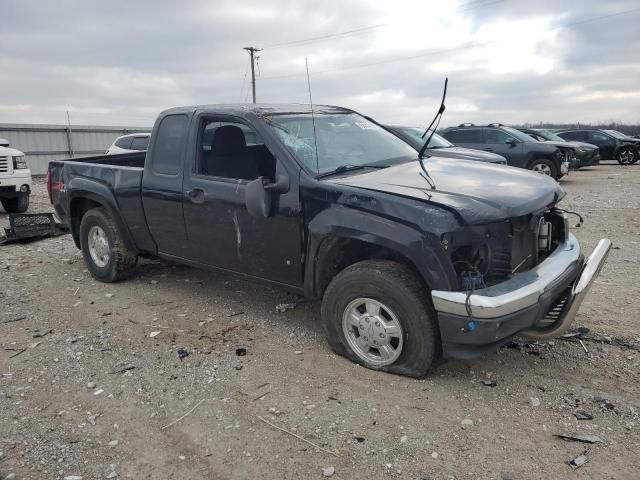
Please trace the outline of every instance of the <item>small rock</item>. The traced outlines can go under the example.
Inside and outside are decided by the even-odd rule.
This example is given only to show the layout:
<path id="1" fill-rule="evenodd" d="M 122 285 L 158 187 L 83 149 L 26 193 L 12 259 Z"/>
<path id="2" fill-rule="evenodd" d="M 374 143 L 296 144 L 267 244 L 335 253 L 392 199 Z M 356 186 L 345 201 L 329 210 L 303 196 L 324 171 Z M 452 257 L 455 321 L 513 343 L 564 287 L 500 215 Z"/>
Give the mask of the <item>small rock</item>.
<path id="1" fill-rule="evenodd" d="M 406 443 L 408 440 L 408 436 L 405 435 L 401 437 L 400 440 L 401 443 Z"/>
<path id="2" fill-rule="evenodd" d="M 297 305 L 296 303 L 284 303 L 282 304 L 278 304 L 276 307 L 276 312 L 282 313 L 288 311 L 286 310 L 291 310 L 295 308 Z"/>
<path id="3" fill-rule="evenodd" d="M 246 356 L 247 354 L 247 348 L 245 347 L 239 347 L 235 349 L 235 354 L 238 356 Z"/>
<path id="4" fill-rule="evenodd" d="M 108 443 L 109 446 L 114 447 L 118 445 L 119 441 L 116 439 L 117 440 L 113 440 Z"/>
<path id="5" fill-rule="evenodd" d="M 432 452 L 431 457 L 434 459 L 438 459 L 439 457 L 439 456 L 438 452 L 434 452 L 436 451 Z"/>
<path id="6" fill-rule="evenodd" d="M 482 380 L 482 384 L 485 386 L 492 387 L 492 388 L 497 386 L 497 381 L 489 379 L 487 380 Z"/>
<path id="7" fill-rule="evenodd" d="M 96 424 L 96 420 L 99 415 L 97 414 L 93 415 L 89 415 L 87 418 L 87 420 L 91 425 L 95 425 Z"/>
<path id="8" fill-rule="evenodd" d="M 180 458 L 178 459 L 182 461 L 186 460 L 186 457 L 183 455 L 181 455 L 177 458 Z"/>
<path id="9" fill-rule="evenodd" d="M 70 476 L 66 476 L 65 475 L 64 480 L 81 480 L 84 478 L 81 476 L 72 475 Z"/>
<path id="10" fill-rule="evenodd" d="M 593 415 L 587 412 L 578 410 L 580 411 L 578 411 L 574 412 L 574 416 L 579 420 L 591 420 L 594 418 Z"/>
<path id="11" fill-rule="evenodd" d="M 293 352 L 295 353 L 293 354 L 299 355 L 303 354 L 303 351 L 298 350 Z"/>
<path id="12" fill-rule="evenodd" d="M 14 473 L 9 473 L 5 478 L 5 480 L 15 480 L 16 478 L 16 474 Z"/>
<path id="13" fill-rule="evenodd" d="M 332 466 L 327 467 L 322 469 L 323 476 L 327 477 L 331 477 L 335 472 L 335 468 Z"/>
<path id="14" fill-rule="evenodd" d="M 474 424 L 473 420 L 466 418 L 462 420 L 461 424 L 463 428 L 468 427 L 466 426 L 471 426 Z"/>
<path id="15" fill-rule="evenodd" d="M 535 397 L 532 397 L 530 398 L 532 407 L 539 407 L 541 404 L 541 402 L 539 398 Z"/>
<path id="16" fill-rule="evenodd" d="M 106 295 L 105 293 L 105 298 L 108 298 L 109 299 L 114 297 L 114 294 L 112 293 L 107 293 Z"/>
<path id="17" fill-rule="evenodd" d="M 103 389 L 99 389 L 94 392 L 95 397 L 96 396 L 101 395 L 101 394 L 105 392 L 104 391 Z"/>
<path id="18" fill-rule="evenodd" d="M 160 334 L 162 332 L 160 331 L 152 331 L 154 332 L 150 332 L 149 336 L 150 338 L 154 338 Z"/>
<path id="19" fill-rule="evenodd" d="M 114 479 L 118 477 L 118 476 L 117 472 L 113 471 L 106 476 L 107 479 Z"/>
<path id="20" fill-rule="evenodd" d="M 96 383 L 92 382 L 88 382 L 87 384 L 87 388 L 91 390 L 95 389 L 96 387 Z"/>

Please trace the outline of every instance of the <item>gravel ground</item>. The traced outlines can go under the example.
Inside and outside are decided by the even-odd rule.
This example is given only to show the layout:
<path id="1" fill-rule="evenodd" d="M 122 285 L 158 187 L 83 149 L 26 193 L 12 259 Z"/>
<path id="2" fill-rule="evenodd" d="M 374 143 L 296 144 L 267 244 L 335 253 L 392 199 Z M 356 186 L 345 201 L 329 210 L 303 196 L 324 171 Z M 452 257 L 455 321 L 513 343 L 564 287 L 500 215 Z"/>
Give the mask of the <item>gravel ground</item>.
<path id="1" fill-rule="evenodd" d="M 602 236 L 611 238 L 615 246 L 575 323 L 592 331 L 583 343 L 560 340 L 530 344 L 520 340 L 476 361 L 443 363 L 422 381 L 365 370 L 332 353 L 325 342 L 317 303 L 300 302 L 295 309 L 278 314 L 275 305 L 298 300 L 286 292 L 220 275 L 158 261 L 141 262 L 137 276 L 121 284 L 105 285 L 91 279 L 69 235 L 32 244 L 0 247 L 0 270 L 3 276 L 0 306 L 0 480 L 14 473 L 16 479 L 218 479 L 381 478 L 444 479 L 637 478 L 640 467 L 640 375 L 640 328 L 639 221 L 640 166 L 603 165 L 571 174 L 562 184 L 569 194 L 562 204 L 585 215 L 585 225 L 574 230 L 588 252 Z M 597 434 L 604 442 L 590 445 L 553 437 L 562 431 Z M 36 183 L 31 212 L 50 210 L 41 180 Z M 587 464 L 574 470 L 566 463 L 590 447 Z M 593 415 L 593 420 L 577 420 L 574 413 L 580 409 Z M 484 385 L 483 380 L 495 380 L 496 386 Z M 180 360 L 178 349 L 189 353 Z"/>

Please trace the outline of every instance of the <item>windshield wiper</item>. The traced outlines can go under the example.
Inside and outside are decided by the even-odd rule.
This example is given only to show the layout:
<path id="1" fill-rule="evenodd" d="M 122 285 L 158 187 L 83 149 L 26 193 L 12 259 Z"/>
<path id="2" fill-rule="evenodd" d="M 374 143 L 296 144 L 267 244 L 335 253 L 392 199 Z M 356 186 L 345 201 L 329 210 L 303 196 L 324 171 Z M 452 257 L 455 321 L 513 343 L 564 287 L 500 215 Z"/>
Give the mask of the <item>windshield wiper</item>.
<path id="1" fill-rule="evenodd" d="M 437 187 L 429 174 L 424 164 L 424 158 L 425 152 L 439 125 L 441 117 L 445 110 L 445 101 L 447 90 L 448 78 L 445 78 L 444 88 L 442 100 L 437 113 L 429 126 L 421 136 L 422 139 L 431 131 L 429 136 L 419 151 L 418 158 L 419 163 L 422 170 L 421 175 L 429 184 L 432 190 L 433 190 Z"/>
<path id="2" fill-rule="evenodd" d="M 319 174 L 316 178 L 320 179 L 337 174 L 353 171 L 357 170 L 370 168 L 373 169 L 378 169 L 387 168 L 388 165 L 375 165 L 369 164 L 357 165 L 353 165 L 347 164 L 349 165 L 342 165 L 332 170 Z"/>

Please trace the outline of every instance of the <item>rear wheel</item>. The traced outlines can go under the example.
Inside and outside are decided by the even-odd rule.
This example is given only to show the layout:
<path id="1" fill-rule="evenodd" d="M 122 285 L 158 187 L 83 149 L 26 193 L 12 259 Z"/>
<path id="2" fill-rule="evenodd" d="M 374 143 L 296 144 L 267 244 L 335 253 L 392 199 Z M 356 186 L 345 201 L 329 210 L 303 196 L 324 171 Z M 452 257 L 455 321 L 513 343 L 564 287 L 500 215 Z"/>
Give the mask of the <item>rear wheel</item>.
<path id="1" fill-rule="evenodd" d="M 625 147 L 620 149 L 616 155 L 616 159 L 620 165 L 630 165 L 636 163 L 638 160 L 638 152 L 630 147 Z"/>
<path id="2" fill-rule="evenodd" d="M 439 350 L 435 311 L 428 300 L 428 292 L 410 269 L 403 265 L 392 261 L 363 261 L 346 268 L 333 279 L 325 293 L 322 304 L 322 315 L 330 346 L 337 353 L 368 368 L 419 378 L 426 375 Z"/>
<path id="3" fill-rule="evenodd" d="M 94 278 L 103 282 L 117 282 L 130 274 L 137 262 L 137 254 L 126 246 L 117 227 L 105 209 L 101 207 L 87 211 L 82 218 L 80 229 L 80 242 L 83 255 L 86 265 Z"/>
<path id="4" fill-rule="evenodd" d="M 29 194 L 25 195 L 20 195 L 14 198 L 5 198 L 0 200 L 4 209 L 8 213 L 23 213 L 27 211 L 29 206 Z"/>
<path id="5" fill-rule="evenodd" d="M 534 160 L 531 164 L 529 168 L 533 171 L 543 175 L 549 176 L 557 180 L 558 178 L 558 171 L 555 164 L 551 161 L 547 159 L 542 158 Z"/>

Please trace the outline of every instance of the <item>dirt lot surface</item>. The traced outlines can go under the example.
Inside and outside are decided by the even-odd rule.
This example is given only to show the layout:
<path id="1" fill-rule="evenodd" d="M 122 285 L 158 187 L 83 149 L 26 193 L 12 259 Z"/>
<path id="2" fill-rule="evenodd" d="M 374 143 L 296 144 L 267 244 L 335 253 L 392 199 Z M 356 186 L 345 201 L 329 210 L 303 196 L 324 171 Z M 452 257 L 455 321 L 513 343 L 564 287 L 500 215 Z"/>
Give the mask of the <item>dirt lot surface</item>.
<path id="1" fill-rule="evenodd" d="M 295 309 L 276 313 L 276 305 L 297 300 L 286 292 L 220 275 L 157 261 L 142 262 L 135 278 L 110 286 L 93 281 L 69 235 L 26 245 L 0 246 L 0 478 L 33 479 L 295 479 L 332 478 L 485 479 L 634 479 L 640 470 L 640 354 L 637 350 L 640 339 L 640 215 L 640 166 L 605 165 L 570 174 L 562 183 L 568 194 L 563 206 L 584 214 L 585 225 L 574 230 L 588 253 L 600 237 L 612 238 L 615 248 L 575 322 L 592 330 L 582 343 L 559 340 L 536 344 L 518 341 L 476 361 L 443 363 L 422 381 L 365 370 L 332 353 L 325 342 L 317 303 L 299 303 Z M 590 445 L 553 437 L 567 431 L 600 436 L 604 443 Z M 31 212 L 50 210 L 41 181 L 37 183 Z M 574 470 L 567 463 L 588 448 L 588 463 Z M 577 420 L 573 413 L 580 410 L 593 414 L 593 420 Z M 238 347 L 246 348 L 246 356 L 236 355 Z M 484 385 L 482 380 L 495 380 L 496 386 Z M 179 348 L 189 354 L 180 360 Z"/>

